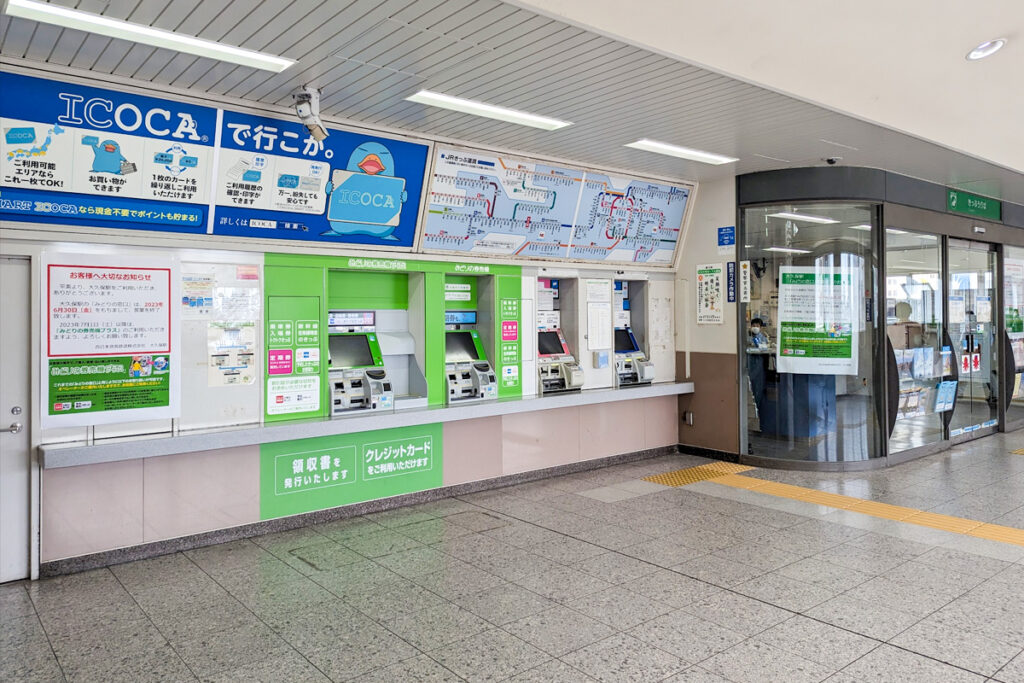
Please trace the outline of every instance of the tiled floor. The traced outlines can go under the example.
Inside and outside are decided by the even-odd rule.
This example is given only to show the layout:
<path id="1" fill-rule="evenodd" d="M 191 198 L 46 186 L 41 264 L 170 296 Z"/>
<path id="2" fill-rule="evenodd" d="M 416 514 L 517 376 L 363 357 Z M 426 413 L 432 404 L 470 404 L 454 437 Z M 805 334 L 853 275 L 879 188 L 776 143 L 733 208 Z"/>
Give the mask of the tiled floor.
<path id="1" fill-rule="evenodd" d="M 692 456 L 671 456 L 447 500 L 55 579 L 0 587 L 0 681 L 163 681 L 572 681 L 770 682 L 1024 681 L 1024 548 L 703 482 L 673 489 L 640 478 L 708 462 Z M 887 471 L 853 474 L 819 474 L 758 470 L 744 474 L 1024 528 L 1024 456 L 1009 453 L 1024 444 L 1019 434 L 993 437 Z"/>

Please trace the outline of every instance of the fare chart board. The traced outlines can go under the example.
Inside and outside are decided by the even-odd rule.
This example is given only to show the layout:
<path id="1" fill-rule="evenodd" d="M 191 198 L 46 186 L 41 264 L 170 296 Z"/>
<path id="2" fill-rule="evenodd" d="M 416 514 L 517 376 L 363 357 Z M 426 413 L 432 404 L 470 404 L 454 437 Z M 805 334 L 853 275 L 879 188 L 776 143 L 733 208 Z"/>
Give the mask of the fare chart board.
<path id="1" fill-rule="evenodd" d="M 692 188 L 554 165 L 480 151 L 438 147 L 421 242 L 423 251 L 603 262 L 671 265 Z"/>

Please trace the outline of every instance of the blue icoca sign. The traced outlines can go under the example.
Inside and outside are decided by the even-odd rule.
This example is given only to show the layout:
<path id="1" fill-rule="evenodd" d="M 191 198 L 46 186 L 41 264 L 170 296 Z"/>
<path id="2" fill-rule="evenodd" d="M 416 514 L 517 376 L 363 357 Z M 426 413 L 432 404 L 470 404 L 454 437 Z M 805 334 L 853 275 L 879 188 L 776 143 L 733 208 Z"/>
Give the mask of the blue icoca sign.
<path id="1" fill-rule="evenodd" d="M 8 73 L 0 73 L 0 89 L 3 93 L 1 117 L 94 130 L 117 132 L 154 138 L 163 138 L 212 145 L 216 126 L 216 110 L 208 107 L 187 105 L 174 101 Z"/>

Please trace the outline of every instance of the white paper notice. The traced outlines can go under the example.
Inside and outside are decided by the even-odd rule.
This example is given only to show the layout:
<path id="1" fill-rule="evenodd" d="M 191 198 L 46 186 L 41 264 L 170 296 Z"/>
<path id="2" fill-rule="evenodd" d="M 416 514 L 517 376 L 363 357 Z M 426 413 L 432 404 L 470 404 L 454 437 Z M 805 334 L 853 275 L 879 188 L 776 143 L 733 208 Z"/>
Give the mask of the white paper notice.
<path id="1" fill-rule="evenodd" d="M 70 265 L 49 264 L 46 273 L 48 310 L 48 356 L 101 356 L 150 352 L 167 354 L 171 349 L 171 305 L 172 267 L 151 268 L 126 266 Z"/>
<path id="2" fill-rule="evenodd" d="M 320 376 L 287 376 L 278 378 L 270 377 L 267 381 L 267 414 L 274 415 L 309 412 L 316 411 L 320 409 Z"/>
<path id="3" fill-rule="evenodd" d="M 697 276 L 697 324 L 724 324 L 724 298 L 723 266 L 720 262 L 716 264 L 705 264 L 696 266 Z"/>
<path id="4" fill-rule="evenodd" d="M 739 261 L 739 301 L 742 303 L 750 303 L 751 299 L 751 265 L 749 260 Z"/>
<path id="5" fill-rule="evenodd" d="M 609 280 L 586 280 L 586 286 L 587 302 L 611 302 L 611 284 Z"/>
<path id="6" fill-rule="evenodd" d="M 610 349 L 612 345 L 612 311 L 610 302 L 599 302 L 597 303 L 588 303 L 588 346 L 590 350 L 599 350 Z"/>

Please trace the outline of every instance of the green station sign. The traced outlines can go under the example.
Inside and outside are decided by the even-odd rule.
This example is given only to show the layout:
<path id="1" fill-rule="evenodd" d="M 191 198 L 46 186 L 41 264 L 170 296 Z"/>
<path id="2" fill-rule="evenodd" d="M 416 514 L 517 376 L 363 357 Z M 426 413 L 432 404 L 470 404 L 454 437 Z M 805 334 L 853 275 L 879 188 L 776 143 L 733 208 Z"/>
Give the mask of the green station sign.
<path id="1" fill-rule="evenodd" d="M 997 221 L 1001 220 L 1001 201 L 953 189 L 947 189 L 947 210 L 950 212 L 963 214 Z"/>

